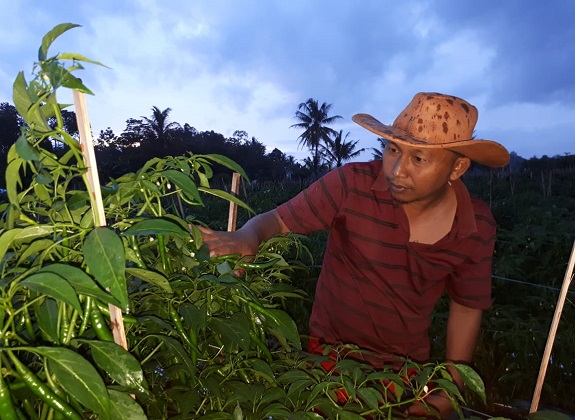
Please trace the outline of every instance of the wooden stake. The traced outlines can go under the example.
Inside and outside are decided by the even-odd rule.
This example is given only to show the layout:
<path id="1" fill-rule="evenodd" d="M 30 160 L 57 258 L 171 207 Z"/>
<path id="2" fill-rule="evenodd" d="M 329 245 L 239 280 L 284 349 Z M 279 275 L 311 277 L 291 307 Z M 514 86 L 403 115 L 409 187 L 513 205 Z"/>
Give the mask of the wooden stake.
<path id="1" fill-rule="evenodd" d="M 555 311 L 542 360 L 538 377 L 530 409 L 530 413 L 533 413 L 537 411 L 543 385 L 546 372 L 555 338 L 559 322 L 570 284 L 573 278 L 573 273 L 575 262 L 575 242 L 574 242 L 567 268 Z"/>
<path id="2" fill-rule="evenodd" d="M 229 210 L 228 227 L 227 231 L 235 231 L 236 229 L 237 217 L 238 205 L 234 202 L 230 202 Z M 238 196 L 241 177 L 240 179 L 240 173 L 234 172 L 232 178 L 231 191 L 233 195 Z"/>
<path id="3" fill-rule="evenodd" d="M 96 204 L 92 208 L 95 226 L 106 226 L 105 214 L 95 156 L 91 132 L 84 93 L 74 90 L 73 93 L 73 98 L 78 128 L 80 136 L 80 147 L 84 158 L 84 162 L 87 167 L 87 176 L 88 182 L 92 196 L 92 202 Z M 127 341 L 125 333 L 122 311 L 114 305 L 109 305 L 110 313 L 111 328 L 115 343 L 127 350 Z"/>

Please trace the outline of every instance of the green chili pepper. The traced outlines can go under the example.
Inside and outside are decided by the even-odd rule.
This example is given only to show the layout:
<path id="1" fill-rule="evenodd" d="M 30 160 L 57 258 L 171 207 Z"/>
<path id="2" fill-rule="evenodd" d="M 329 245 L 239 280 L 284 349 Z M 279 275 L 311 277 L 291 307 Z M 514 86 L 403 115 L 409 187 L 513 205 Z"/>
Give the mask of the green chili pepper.
<path id="1" fill-rule="evenodd" d="M 110 317 L 110 311 L 109 306 L 101 302 L 96 300 L 95 303 L 103 315 Z M 122 318 L 125 324 L 134 324 L 138 323 L 138 319 L 136 317 L 124 314 L 123 313 Z"/>
<path id="2" fill-rule="evenodd" d="M 55 410 L 63 414 L 66 418 L 78 420 L 82 420 L 82 418 L 69 404 L 57 395 L 44 383 L 37 378 L 32 371 L 27 368 L 10 350 L 6 350 L 6 351 L 21 379 L 27 385 L 29 389 L 48 405 Z"/>
<path id="3" fill-rule="evenodd" d="M 0 419 L 5 420 L 17 420 L 18 416 L 13 404 L 9 388 L 1 374 L 0 375 Z"/>
<path id="4" fill-rule="evenodd" d="M 137 259 L 136 263 L 139 268 L 146 268 L 146 265 L 144 264 L 140 249 L 135 235 L 133 236 L 129 236 L 132 247 L 137 258 Z"/>
<path id="5" fill-rule="evenodd" d="M 90 312 L 91 323 L 95 333 L 98 339 L 102 341 L 107 341 L 114 342 L 114 337 L 107 324 L 102 313 L 97 305 L 93 305 Z"/>
<path id="6" fill-rule="evenodd" d="M 185 330 L 181 319 L 180 315 L 171 303 L 169 306 L 170 317 L 176 329 L 184 341 L 188 346 L 190 350 L 192 362 L 194 369 L 191 373 L 193 377 L 196 373 L 195 370 L 197 359 L 197 345 L 193 341 Z"/>
<path id="7" fill-rule="evenodd" d="M 90 296 L 86 296 L 85 301 L 84 309 L 84 313 L 78 332 L 78 336 L 82 336 L 86 329 L 87 329 L 90 318 L 91 309 L 93 305 L 93 298 Z"/>
<path id="8" fill-rule="evenodd" d="M 24 323 L 25 321 L 26 331 L 27 331 L 29 336 L 30 336 L 30 340 L 34 341 L 35 339 L 34 329 L 32 323 L 28 308 L 25 304 L 23 308 Z"/>
<path id="9" fill-rule="evenodd" d="M 33 406 L 33 404 L 30 397 L 28 397 L 21 400 L 21 405 L 24 411 L 23 416 L 24 414 L 28 417 L 24 417 L 26 418 L 35 419 L 33 418 L 38 418 Z"/>
<path id="10" fill-rule="evenodd" d="M 66 339 L 67 339 L 70 327 L 70 324 L 68 316 L 65 305 L 60 305 L 59 312 L 60 333 L 60 337 L 59 337 L 61 342 L 66 343 Z"/>
<path id="11" fill-rule="evenodd" d="M 259 262 L 238 261 L 237 265 L 243 268 L 262 269 L 268 268 L 274 265 L 282 259 L 279 258 L 273 258 L 267 261 Z"/>

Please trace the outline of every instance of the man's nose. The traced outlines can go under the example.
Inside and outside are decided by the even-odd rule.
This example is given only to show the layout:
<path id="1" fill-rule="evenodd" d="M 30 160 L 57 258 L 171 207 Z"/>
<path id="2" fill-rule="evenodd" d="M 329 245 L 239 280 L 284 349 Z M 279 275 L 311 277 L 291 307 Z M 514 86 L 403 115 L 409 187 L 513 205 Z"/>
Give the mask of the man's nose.
<path id="1" fill-rule="evenodd" d="M 406 171 L 407 161 L 404 156 L 399 156 L 395 161 L 393 166 L 393 170 L 392 172 L 395 177 L 400 177 L 405 175 Z"/>

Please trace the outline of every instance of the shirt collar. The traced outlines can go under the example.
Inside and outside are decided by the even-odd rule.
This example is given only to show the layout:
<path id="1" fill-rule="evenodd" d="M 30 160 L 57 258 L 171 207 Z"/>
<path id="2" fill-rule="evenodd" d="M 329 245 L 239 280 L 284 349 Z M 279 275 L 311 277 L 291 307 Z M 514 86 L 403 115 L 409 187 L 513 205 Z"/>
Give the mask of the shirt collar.
<path id="1" fill-rule="evenodd" d="M 477 227 L 475 217 L 475 213 L 471 197 L 464 183 L 459 179 L 451 183 L 456 195 L 458 206 L 456 212 L 456 222 L 457 228 L 456 237 L 459 238 L 467 237 L 476 232 L 477 232 Z"/>
<path id="2" fill-rule="evenodd" d="M 383 168 L 382 168 L 379 173 L 379 174 L 375 180 L 372 185 L 372 190 L 379 191 L 386 191 L 389 189 L 389 185 L 386 178 L 385 177 L 383 172 Z"/>

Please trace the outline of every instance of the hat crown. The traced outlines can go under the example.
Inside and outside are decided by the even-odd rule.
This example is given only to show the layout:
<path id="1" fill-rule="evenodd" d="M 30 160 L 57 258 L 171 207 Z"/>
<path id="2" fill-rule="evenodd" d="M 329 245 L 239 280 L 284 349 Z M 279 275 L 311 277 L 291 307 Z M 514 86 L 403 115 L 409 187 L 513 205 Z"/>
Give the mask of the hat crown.
<path id="1" fill-rule="evenodd" d="M 478 116 L 478 112 L 476 108 L 461 98 L 437 93 L 418 93 L 394 121 L 393 127 L 408 133 L 417 141 L 429 144 L 442 144 L 472 139 Z"/>

